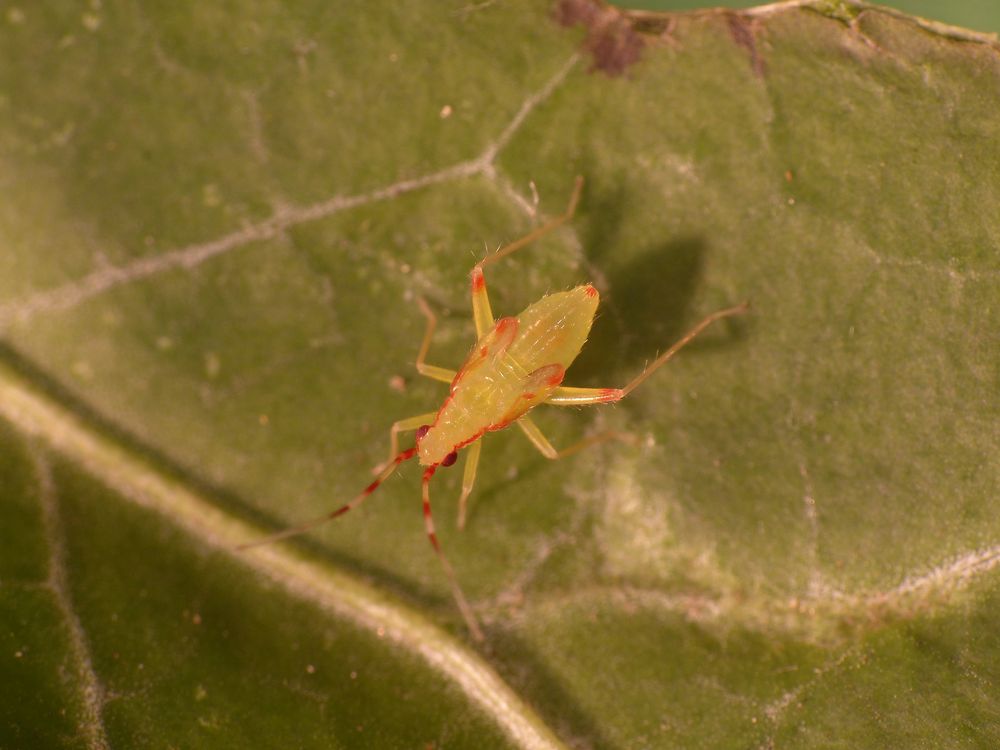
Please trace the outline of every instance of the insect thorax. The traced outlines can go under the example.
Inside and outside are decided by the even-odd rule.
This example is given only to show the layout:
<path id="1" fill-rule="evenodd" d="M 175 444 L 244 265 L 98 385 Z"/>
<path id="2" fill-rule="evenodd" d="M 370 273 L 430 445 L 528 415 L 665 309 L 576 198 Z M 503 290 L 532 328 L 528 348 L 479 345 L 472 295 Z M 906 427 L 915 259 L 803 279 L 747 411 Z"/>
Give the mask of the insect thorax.
<path id="1" fill-rule="evenodd" d="M 452 385 L 451 393 L 439 411 L 435 422 L 419 443 L 420 464 L 433 465 L 439 463 L 450 453 L 476 440 L 486 432 L 503 428 L 546 399 L 562 381 L 566 369 L 577 356 L 589 332 L 598 301 L 596 290 L 589 286 L 582 286 L 568 291 L 548 295 L 527 308 L 515 319 L 502 319 L 477 342 Z"/>

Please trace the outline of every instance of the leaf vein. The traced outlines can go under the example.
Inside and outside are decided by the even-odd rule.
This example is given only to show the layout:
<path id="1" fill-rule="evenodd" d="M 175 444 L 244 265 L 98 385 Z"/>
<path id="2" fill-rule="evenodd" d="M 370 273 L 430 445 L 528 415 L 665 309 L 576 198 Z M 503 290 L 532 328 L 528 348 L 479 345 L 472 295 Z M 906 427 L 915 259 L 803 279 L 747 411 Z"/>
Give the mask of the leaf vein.
<path id="1" fill-rule="evenodd" d="M 535 108 L 547 99 L 566 78 L 579 60 L 579 54 L 573 54 L 541 88 L 528 96 L 505 128 L 478 156 L 423 175 L 398 181 L 365 193 L 350 195 L 338 195 L 310 205 L 279 207 L 270 217 L 215 239 L 193 244 L 151 257 L 140 258 L 124 265 L 103 267 L 70 282 L 26 295 L 21 298 L 0 304 L 0 332 L 15 323 L 26 323 L 39 314 L 65 311 L 115 288 L 175 269 L 190 270 L 212 259 L 254 242 L 268 240 L 297 225 L 322 219 L 347 210 L 383 201 L 427 187 L 463 178 L 479 175 L 495 178 L 495 159 Z"/>
<path id="2" fill-rule="evenodd" d="M 66 562 L 66 552 L 56 488 L 49 460 L 39 448 L 35 447 L 30 451 L 39 489 L 39 500 L 42 512 L 44 529 L 50 550 L 48 573 L 45 586 L 51 593 L 67 625 L 77 678 L 82 689 L 83 715 L 80 728 L 89 749 L 96 750 L 108 750 L 109 745 L 102 717 L 102 713 L 106 692 L 93 666 L 87 635 L 80 619 L 75 610 L 70 590 Z"/>
<path id="3" fill-rule="evenodd" d="M 454 684 L 518 746 L 535 750 L 558 750 L 565 747 L 533 710 L 507 685 L 484 659 L 430 622 L 357 579 L 330 566 L 313 561 L 290 545 L 260 547 L 249 553 L 237 553 L 236 546 L 261 535 L 262 530 L 220 508 L 182 482 L 164 475 L 46 394 L 41 393 L 10 368 L 0 362 L 0 414 L 27 435 L 39 439 L 120 494 L 122 498 L 165 518 L 199 542 L 231 555 L 250 570 L 269 579 L 293 595 L 311 603 L 326 613 L 341 617 L 414 654 Z M 65 591 L 64 559 L 61 552 L 55 556 L 56 585 Z M 100 708 L 100 686 L 90 669 L 90 706 Z M 86 641 L 64 593 L 67 610 L 75 626 L 74 635 L 84 646 Z M 92 747 L 102 750 L 107 746 L 102 733 L 95 733 Z"/>

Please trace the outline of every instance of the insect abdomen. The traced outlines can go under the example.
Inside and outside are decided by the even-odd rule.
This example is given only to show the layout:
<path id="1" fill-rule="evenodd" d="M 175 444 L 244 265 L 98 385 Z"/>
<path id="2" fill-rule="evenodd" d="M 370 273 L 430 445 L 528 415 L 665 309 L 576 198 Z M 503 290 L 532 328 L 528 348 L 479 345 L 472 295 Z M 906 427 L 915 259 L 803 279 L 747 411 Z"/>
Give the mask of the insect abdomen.
<path id="1" fill-rule="evenodd" d="M 546 365 L 559 364 L 566 370 L 576 358 L 587 338 L 598 306 L 599 296 L 594 286 L 586 285 L 567 291 L 550 294 L 529 306 L 518 317 L 519 326 L 518 335 L 506 353 L 512 358 L 528 373 Z"/>
<path id="2" fill-rule="evenodd" d="M 478 341 L 455 381 L 450 395 L 439 411 L 435 422 L 419 442 L 420 464 L 433 465 L 441 462 L 446 455 L 481 437 L 485 432 L 503 427 L 546 398 L 561 381 L 566 369 L 578 355 L 588 335 L 599 300 L 596 290 L 588 285 L 546 296 L 528 307 L 516 318 L 501 319 L 492 330 Z"/>
<path id="3" fill-rule="evenodd" d="M 523 378 L 510 358 L 502 355 L 466 373 L 462 373 L 451 393 L 439 411 L 435 421 L 420 443 L 420 462 L 425 465 L 437 463 L 447 454 L 473 441 L 503 421 L 503 417 L 517 401 L 522 390 Z"/>

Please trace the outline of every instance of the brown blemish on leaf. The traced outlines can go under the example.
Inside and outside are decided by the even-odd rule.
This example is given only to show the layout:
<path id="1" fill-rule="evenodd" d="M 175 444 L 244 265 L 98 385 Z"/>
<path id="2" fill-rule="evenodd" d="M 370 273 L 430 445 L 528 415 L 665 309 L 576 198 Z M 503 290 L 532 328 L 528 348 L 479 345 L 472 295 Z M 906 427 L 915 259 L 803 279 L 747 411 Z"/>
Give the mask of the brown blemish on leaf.
<path id="1" fill-rule="evenodd" d="M 730 35 L 735 43 L 748 51 L 750 55 L 752 70 L 757 77 L 763 78 L 766 71 L 765 63 L 757 48 L 755 33 L 753 26 L 754 22 L 741 15 L 735 14 L 727 14 L 727 23 Z"/>
<path id="2" fill-rule="evenodd" d="M 593 25 L 603 9 L 593 0 L 558 0 L 555 4 L 553 15 L 557 23 L 566 27 L 583 24 L 589 27 Z"/>
<path id="3" fill-rule="evenodd" d="M 592 70 L 598 70 L 610 76 L 621 76 L 640 59 L 644 43 L 628 18 L 620 11 L 612 7 L 606 6 L 596 0 L 557 0 L 552 14 L 557 23 L 566 27 L 584 25 L 588 33 L 582 48 L 592 56 Z"/>

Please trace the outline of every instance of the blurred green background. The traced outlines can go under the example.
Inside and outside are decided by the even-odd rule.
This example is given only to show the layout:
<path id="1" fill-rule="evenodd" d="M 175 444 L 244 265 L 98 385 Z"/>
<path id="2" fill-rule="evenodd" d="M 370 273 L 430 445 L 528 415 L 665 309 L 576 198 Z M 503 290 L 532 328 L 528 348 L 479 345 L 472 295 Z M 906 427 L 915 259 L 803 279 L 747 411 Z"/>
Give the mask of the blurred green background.
<path id="1" fill-rule="evenodd" d="M 942 0 L 897 0 L 880 4 L 929 19 L 985 32 L 1000 32 L 1000 3 L 996 0 L 956 0 L 952 2 L 942 2 Z M 614 4 L 623 7 L 652 10 L 689 10 L 714 6 L 737 8 L 746 8 L 764 4 L 750 0 L 731 0 L 724 2 L 707 3 L 694 0 L 614 0 Z"/>

